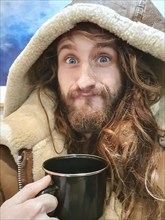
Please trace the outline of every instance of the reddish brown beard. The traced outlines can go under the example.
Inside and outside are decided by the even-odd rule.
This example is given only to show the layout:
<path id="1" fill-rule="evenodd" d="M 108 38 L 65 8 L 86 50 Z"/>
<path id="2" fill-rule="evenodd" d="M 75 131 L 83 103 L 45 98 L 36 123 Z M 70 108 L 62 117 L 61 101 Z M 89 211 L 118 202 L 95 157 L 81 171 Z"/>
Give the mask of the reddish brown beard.
<path id="1" fill-rule="evenodd" d="M 97 111 L 87 114 L 82 110 L 77 110 L 79 111 L 73 111 L 69 113 L 68 118 L 68 119 L 70 123 L 72 128 L 78 132 L 81 133 L 95 133 L 99 131 L 108 121 L 107 115 L 103 110 Z"/>
<path id="2" fill-rule="evenodd" d="M 74 108 L 73 102 L 73 98 L 77 95 L 78 91 L 76 92 L 74 91 L 69 93 L 67 97 L 65 97 L 61 94 L 60 93 L 61 101 L 61 109 L 64 113 L 64 115 L 67 115 L 67 120 L 69 124 L 69 126 L 77 132 L 80 133 L 97 133 L 108 123 L 112 116 L 113 115 L 114 107 L 118 101 L 122 93 L 123 89 L 122 86 L 119 90 L 117 95 L 113 96 L 110 91 L 108 87 L 104 86 L 101 90 L 97 91 L 93 91 L 93 94 L 102 96 L 103 101 L 103 105 L 102 109 L 93 109 L 93 111 L 87 113 L 82 108 L 78 110 Z M 90 98 L 88 99 L 87 97 L 85 104 L 90 106 L 92 110 L 92 108 Z"/>

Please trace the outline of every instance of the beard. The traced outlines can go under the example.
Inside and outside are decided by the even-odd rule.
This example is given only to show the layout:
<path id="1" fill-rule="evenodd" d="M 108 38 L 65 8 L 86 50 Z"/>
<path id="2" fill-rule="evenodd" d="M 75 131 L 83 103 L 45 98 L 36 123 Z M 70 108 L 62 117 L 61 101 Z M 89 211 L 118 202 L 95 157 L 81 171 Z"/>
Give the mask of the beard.
<path id="1" fill-rule="evenodd" d="M 74 104 L 75 98 L 84 91 L 75 90 L 77 91 L 69 91 L 68 95 L 64 96 L 60 90 L 60 101 L 61 99 L 60 108 L 61 110 L 67 118 L 66 119 L 72 129 L 79 133 L 85 134 L 86 133 L 99 133 L 104 126 L 111 120 L 115 107 L 119 101 L 124 89 L 122 85 L 118 90 L 116 94 L 112 94 L 108 87 L 104 85 L 103 84 L 102 88 L 92 90 L 92 95 L 97 96 L 102 100 L 101 108 L 100 106 L 95 106 L 91 97 L 87 97 L 85 98 L 82 106 L 78 108 Z"/>

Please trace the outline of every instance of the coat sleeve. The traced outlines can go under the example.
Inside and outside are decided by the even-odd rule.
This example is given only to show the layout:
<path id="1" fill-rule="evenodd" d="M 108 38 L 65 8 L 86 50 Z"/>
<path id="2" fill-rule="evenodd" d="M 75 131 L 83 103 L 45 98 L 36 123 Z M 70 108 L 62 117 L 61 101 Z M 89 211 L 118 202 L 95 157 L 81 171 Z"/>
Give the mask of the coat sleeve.
<path id="1" fill-rule="evenodd" d="M 165 148 L 161 149 L 161 150 L 159 154 L 159 160 L 157 164 L 157 175 L 158 173 L 157 178 L 157 183 L 160 188 L 161 189 L 164 196 L 164 200 L 165 198 Z"/>
<path id="2" fill-rule="evenodd" d="M 0 145 L 0 167 L 1 171 L 0 186 L 0 205 L 6 200 L 13 196 L 17 191 L 18 193 L 18 189 L 17 172 L 17 166 L 12 155 L 11 155 L 10 151 L 6 146 L 2 145 Z"/>

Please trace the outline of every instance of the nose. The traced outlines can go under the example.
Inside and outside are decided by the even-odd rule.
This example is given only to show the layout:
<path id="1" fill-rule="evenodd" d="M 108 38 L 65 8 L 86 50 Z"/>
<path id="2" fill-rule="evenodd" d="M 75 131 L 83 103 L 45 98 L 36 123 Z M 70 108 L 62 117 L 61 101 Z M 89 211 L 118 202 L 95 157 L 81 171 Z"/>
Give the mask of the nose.
<path id="1" fill-rule="evenodd" d="M 76 83 L 77 83 L 78 87 L 82 90 L 86 90 L 87 91 L 95 87 L 96 80 L 95 79 L 94 73 L 90 65 L 86 64 L 85 64 L 81 66 L 79 74 L 79 77 Z"/>

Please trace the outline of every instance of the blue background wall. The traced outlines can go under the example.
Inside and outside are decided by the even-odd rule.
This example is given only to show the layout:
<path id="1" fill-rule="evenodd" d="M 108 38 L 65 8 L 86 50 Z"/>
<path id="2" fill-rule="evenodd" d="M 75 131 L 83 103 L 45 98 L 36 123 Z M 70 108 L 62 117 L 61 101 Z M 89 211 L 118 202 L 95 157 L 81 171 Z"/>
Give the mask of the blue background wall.
<path id="1" fill-rule="evenodd" d="M 2 0 L 0 4 L 1 4 L 0 8 L 1 12 L 1 21 L 0 26 L 1 30 L 0 37 L 1 41 L 0 42 L 0 85 L 3 86 L 7 83 L 6 82 L 8 71 L 11 65 L 15 59 L 23 49 L 26 45 L 32 36 L 36 31 L 45 21 L 67 5 L 72 0 L 52 0 L 54 1 L 46 0 L 48 1 L 40 0 L 14 0 L 12 1 Z"/>

